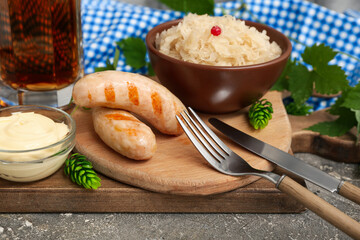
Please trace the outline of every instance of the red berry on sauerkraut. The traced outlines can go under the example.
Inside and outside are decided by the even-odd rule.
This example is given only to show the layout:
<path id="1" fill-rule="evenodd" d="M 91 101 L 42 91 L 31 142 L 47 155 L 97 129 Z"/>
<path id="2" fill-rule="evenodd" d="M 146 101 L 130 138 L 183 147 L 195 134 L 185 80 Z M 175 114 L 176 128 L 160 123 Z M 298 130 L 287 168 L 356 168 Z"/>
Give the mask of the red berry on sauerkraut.
<path id="1" fill-rule="evenodd" d="M 211 29 L 211 34 L 215 36 L 219 36 L 221 33 L 221 28 L 218 26 L 213 26 Z"/>

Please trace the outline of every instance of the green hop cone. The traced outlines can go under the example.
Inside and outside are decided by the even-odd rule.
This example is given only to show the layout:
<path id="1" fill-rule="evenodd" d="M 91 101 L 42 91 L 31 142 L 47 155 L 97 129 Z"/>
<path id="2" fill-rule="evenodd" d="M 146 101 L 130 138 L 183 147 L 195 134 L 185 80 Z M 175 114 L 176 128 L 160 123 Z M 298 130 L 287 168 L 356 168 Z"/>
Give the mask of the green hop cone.
<path id="1" fill-rule="evenodd" d="M 70 176 L 70 179 L 75 183 L 86 188 L 87 189 L 96 189 L 101 186 L 101 182 L 100 184 L 101 179 L 97 176 L 96 172 L 92 169 L 93 167 L 90 161 L 86 160 L 86 157 L 77 153 L 75 153 L 70 156 L 65 162 L 65 166 L 64 171 L 67 176 Z"/>
<path id="2" fill-rule="evenodd" d="M 252 105 L 249 110 L 249 120 L 251 125 L 256 129 L 261 129 L 265 128 L 268 124 L 269 121 L 272 117 L 273 110 L 271 102 L 267 101 L 267 99 L 261 99 L 252 104 Z"/>

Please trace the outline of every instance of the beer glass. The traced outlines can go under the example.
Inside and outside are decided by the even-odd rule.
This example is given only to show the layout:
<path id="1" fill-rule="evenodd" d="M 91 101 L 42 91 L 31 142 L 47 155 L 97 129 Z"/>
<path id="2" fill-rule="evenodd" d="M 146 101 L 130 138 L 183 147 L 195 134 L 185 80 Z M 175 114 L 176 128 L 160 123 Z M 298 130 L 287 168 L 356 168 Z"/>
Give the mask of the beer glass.
<path id="1" fill-rule="evenodd" d="M 16 91 L 18 99 L 18 104 L 32 104 L 51 105 L 57 107 L 65 107 L 69 104 L 71 97 L 72 84 L 83 75 L 83 60 L 81 30 L 80 0 L 0 0 L 0 81 Z"/>

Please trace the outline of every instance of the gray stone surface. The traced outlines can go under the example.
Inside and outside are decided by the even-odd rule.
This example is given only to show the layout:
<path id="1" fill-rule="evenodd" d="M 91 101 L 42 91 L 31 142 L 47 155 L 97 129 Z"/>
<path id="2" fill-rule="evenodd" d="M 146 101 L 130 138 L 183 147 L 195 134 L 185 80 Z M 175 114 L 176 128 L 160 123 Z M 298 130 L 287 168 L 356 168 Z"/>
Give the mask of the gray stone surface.
<path id="1" fill-rule="evenodd" d="M 180 214 L 111 213 L 102 214 L 82 213 L 63 213 L 27 214 L 0 214 L 0 239 L 112 239 L 202 239 L 320 239 L 350 239 L 349 237 L 310 211 L 298 214 Z M 328 173 L 349 181 L 360 188 L 360 164 L 351 164 L 339 163 L 310 154 L 296 154 L 296 156 Z M 312 184 L 307 184 L 310 190 L 358 221 L 360 221 L 360 206 L 336 194 L 332 194 Z"/>

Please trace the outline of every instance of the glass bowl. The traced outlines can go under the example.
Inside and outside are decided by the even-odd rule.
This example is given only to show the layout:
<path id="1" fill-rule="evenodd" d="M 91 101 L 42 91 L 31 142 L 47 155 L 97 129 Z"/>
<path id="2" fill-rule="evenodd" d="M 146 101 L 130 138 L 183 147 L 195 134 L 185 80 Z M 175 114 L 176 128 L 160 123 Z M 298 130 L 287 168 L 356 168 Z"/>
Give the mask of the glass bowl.
<path id="1" fill-rule="evenodd" d="M 75 140 L 76 124 L 72 117 L 67 113 L 59 109 L 47 106 L 33 105 L 20 105 L 1 109 L 0 110 L 0 118 L 10 116 L 14 113 L 18 113 L 33 112 L 47 117 L 58 123 L 65 123 L 70 131 L 60 140 L 47 146 L 43 147 L 25 150 L 9 150 L 0 148 L 0 177 L 7 180 L 18 182 L 27 182 L 39 180 L 48 177 L 59 169 L 64 163 L 69 153 L 71 152 L 75 145 Z M 37 136 L 35 132 L 33 136 Z"/>

